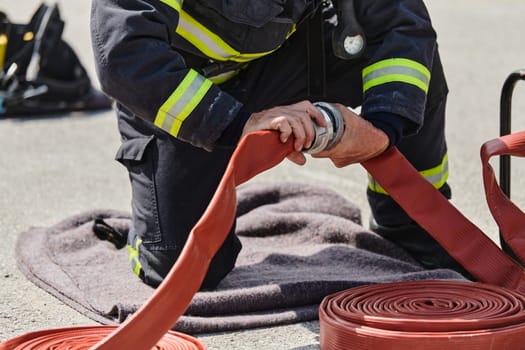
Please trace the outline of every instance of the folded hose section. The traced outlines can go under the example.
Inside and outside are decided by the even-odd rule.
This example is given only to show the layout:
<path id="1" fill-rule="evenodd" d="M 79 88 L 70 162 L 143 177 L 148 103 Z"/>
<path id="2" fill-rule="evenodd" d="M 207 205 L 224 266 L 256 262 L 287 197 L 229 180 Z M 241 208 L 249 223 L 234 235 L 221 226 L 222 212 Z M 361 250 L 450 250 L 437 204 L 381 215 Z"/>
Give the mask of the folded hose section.
<path id="1" fill-rule="evenodd" d="M 482 283 L 435 281 L 393 283 L 356 288 L 331 295 L 324 299 L 320 307 L 321 349 L 370 349 L 374 345 L 380 345 L 379 349 L 406 349 L 407 344 L 416 349 L 441 349 L 445 346 L 449 349 L 514 349 L 525 348 L 525 306 L 525 275 L 522 269 L 458 211 L 431 185 L 420 175 L 396 149 L 392 148 L 380 156 L 364 163 L 364 167 L 413 218 L 442 244 L 445 249 Z M 204 214 L 192 230 L 180 257 L 163 282 L 147 302 L 121 326 L 77 327 L 28 333 L 0 344 L 0 350 L 23 349 L 96 349 L 100 350 L 131 349 L 205 349 L 203 345 L 195 339 L 170 330 L 189 305 L 194 295 L 198 291 L 211 260 L 228 233 L 235 217 L 236 203 L 235 187 L 281 162 L 292 150 L 292 142 L 281 143 L 276 132 L 262 131 L 245 136 L 236 149 L 214 196 Z M 500 142 L 506 146 L 489 152 L 486 158 L 505 150 L 515 139 Z"/>

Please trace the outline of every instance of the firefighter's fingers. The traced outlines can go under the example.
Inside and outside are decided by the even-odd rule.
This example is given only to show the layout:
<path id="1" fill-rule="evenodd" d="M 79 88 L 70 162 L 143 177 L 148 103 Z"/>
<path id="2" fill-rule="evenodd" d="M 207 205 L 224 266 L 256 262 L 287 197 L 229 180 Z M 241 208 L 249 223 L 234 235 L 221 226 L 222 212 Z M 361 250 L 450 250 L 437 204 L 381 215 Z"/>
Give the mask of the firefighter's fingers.
<path id="1" fill-rule="evenodd" d="M 321 111 L 308 101 L 305 101 L 305 105 L 306 111 L 311 119 L 315 121 L 316 124 L 322 127 L 326 127 L 327 126 L 326 121 L 321 112 Z"/>
<path id="2" fill-rule="evenodd" d="M 323 115 L 320 110 L 313 105 L 310 101 L 305 100 L 291 106 L 290 106 L 293 110 L 293 115 L 300 120 L 303 126 L 305 133 L 304 148 L 310 148 L 315 138 L 315 132 L 314 123 L 322 127 L 326 127 L 327 123 Z"/>
<path id="3" fill-rule="evenodd" d="M 293 134 L 294 138 L 294 148 L 296 151 L 300 151 L 307 146 L 307 127 L 301 118 L 287 118 Z"/>
<path id="4" fill-rule="evenodd" d="M 299 165 L 304 165 L 306 162 L 306 158 L 302 152 L 295 151 L 291 153 L 286 157 L 289 159 L 289 160 Z"/>
<path id="5" fill-rule="evenodd" d="M 314 125 L 311 119 L 309 118 L 302 118 L 301 121 L 305 134 L 304 147 L 306 149 L 310 148 L 315 138 L 315 132 Z"/>
<path id="6" fill-rule="evenodd" d="M 307 148 L 313 139 L 313 128 L 310 121 L 304 122 L 301 117 L 294 113 L 290 115 L 277 117 L 272 119 L 270 123 L 270 128 L 280 132 L 280 137 L 282 142 L 287 142 L 290 136 L 293 136 L 294 140 L 294 149 L 300 152 L 303 148 Z M 307 132 L 309 136 L 309 140 L 307 140 Z M 308 130 L 309 126 L 312 130 Z"/>
<path id="7" fill-rule="evenodd" d="M 289 121 L 286 117 L 282 116 L 278 117 L 276 117 L 272 119 L 271 119 L 269 127 L 269 129 L 279 131 L 280 135 L 280 138 L 281 142 L 286 143 L 293 132 L 293 129 Z"/>
<path id="8" fill-rule="evenodd" d="M 297 151 L 301 151 L 310 147 L 315 139 L 315 131 L 313 122 L 309 115 L 303 112 L 292 111 L 285 117 L 292 131 L 292 134 L 294 138 L 294 149 Z"/>
<path id="9" fill-rule="evenodd" d="M 313 142 L 315 135 L 314 122 L 322 126 L 326 126 L 326 123 L 320 111 L 309 101 L 302 101 L 292 105 L 280 106 L 259 112 L 253 113 L 245 125 L 242 136 L 253 131 L 267 129 L 280 131 L 280 138 L 282 142 L 287 142 L 292 134 L 294 138 L 294 150 L 299 151 L 305 148 L 309 148 Z"/>

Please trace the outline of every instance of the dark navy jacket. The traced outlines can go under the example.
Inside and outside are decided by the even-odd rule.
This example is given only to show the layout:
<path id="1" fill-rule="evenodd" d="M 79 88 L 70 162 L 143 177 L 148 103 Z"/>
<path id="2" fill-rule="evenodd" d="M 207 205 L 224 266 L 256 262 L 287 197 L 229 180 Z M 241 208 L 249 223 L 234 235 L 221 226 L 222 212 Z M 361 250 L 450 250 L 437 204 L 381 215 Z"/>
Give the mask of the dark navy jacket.
<path id="1" fill-rule="evenodd" d="M 221 90 L 220 82 L 233 76 L 242 65 L 279 49 L 280 45 L 291 36 L 313 10 L 313 0 L 247 0 L 243 1 L 203 0 L 99 0 L 93 0 L 91 25 L 93 45 L 97 68 L 102 89 L 122 107 L 122 113 L 149 121 L 179 139 L 208 150 L 213 149 L 221 134 L 240 113 L 242 104 L 232 96 Z M 363 71 L 363 93 L 362 116 L 392 114 L 409 120 L 407 133 L 416 132 L 422 124 L 432 62 L 436 48 L 436 35 L 432 27 L 426 8 L 421 0 L 354 0 L 356 15 L 366 35 L 369 61 Z M 205 77 L 198 67 L 211 62 L 232 64 L 232 70 L 218 75 Z"/>

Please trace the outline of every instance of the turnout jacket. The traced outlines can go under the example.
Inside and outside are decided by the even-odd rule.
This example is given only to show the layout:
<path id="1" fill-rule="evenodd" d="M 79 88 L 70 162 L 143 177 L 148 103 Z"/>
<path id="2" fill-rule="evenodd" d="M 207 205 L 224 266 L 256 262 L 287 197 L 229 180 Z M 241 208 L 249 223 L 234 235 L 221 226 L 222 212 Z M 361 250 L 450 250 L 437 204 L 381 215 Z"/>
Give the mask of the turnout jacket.
<path id="1" fill-rule="evenodd" d="M 319 1 L 312 0 L 93 0 L 91 22 L 92 39 L 97 71 L 103 91 L 116 100 L 118 106 L 129 115 L 149 121 L 178 139 L 207 150 L 212 150 L 223 132 L 233 120 L 241 114 L 242 104 L 229 94 L 221 90 L 220 82 L 236 72 L 241 66 L 277 50 L 311 14 Z M 367 37 L 367 62 L 362 72 L 363 84 L 362 115 L 376 114 L 393 114 L 409 120 L 409 134 L 421 128 L 436 43 L 436 35 L 432 27 L 426 8 L 421 0 L 354 0 L 356 16 Z M 215 75 L 202 73 L 198 68 L 204 63 L 231 65 L 232 70 Z"/>

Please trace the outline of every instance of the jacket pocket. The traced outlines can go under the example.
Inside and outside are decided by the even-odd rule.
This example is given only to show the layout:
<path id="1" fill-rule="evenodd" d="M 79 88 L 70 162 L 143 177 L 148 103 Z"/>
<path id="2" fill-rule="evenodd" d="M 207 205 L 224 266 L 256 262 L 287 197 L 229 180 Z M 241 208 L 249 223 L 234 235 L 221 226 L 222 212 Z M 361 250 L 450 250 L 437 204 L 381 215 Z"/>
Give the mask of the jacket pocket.
<path id="1" fill-rule="evenodd" d="M 257 54 L 268 53 L 278 48 L 287 38 L 294 28 L 294 21 L 281 2 L 276 0 L 228 1 L 222 0 L 201 1 L 184 2 L 184 6 L 192 16 L 209 30 L 218 36 L 231 47 L 242 54 Z"/>

